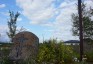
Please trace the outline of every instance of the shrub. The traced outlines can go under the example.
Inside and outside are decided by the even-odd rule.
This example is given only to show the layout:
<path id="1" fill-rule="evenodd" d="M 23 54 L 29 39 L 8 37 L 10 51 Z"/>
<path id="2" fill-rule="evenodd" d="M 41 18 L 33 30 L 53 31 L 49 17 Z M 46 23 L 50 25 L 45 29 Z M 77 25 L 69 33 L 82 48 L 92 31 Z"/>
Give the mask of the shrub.
<path id="1" fill-rule="evenodd" d="M 88 52 L 84 53 L 86 54 L 87 60 L 89 62 L 93 62 L 93 51 Z"/>
<path id="2" fill-rule="evenodd" d="M 71 62 L 73 61 L 72 57 L 73 53 L 72 47 L 70 46 L 66 46 L 62 43 L 64 42 L 57 42 L 57 40 L 53 39 L 54 40 L 45 41 L 44 43 L 40 44 L 39 51 L 37 58 L 37 63 L 41 64 L 45 63 L 48 64 L 61 64 Z"/>
<path id="3" fill-rule="evenodd" d="M 9 58 L 7 57 L 3 57 L 2 60 L 2 64 L 13 64 L 13 61 L 9 60 Z"/>

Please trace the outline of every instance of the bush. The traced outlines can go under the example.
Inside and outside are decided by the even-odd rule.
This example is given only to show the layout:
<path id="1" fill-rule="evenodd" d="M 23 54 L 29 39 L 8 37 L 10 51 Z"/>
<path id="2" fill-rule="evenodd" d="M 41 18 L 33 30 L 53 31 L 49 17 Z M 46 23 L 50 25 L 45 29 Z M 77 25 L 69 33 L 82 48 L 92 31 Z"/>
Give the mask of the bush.
<path id="1" fill-rule="evenodd" d="M 93 62 L 93 51 L 89 52 L 84 53 L 86 54 L 87 61 L 89 62 Z"/>
<path id="2" fill-rule="evenodd" d="M 9 60 L 9 58 L 7 57 L 3 57 L 1 62 L 3 63 L 1 64 L 13 64 L 13 61 Z"/>
<path id="3" fill-rule="evenodd" d="M 57 40 L 56 40 L 52 39 L 54 40 L 45 41 L 44 43 L 40 44 L 39 51 L 37 58 L 36 62 L 37 60 L 37 63 L 42 64 L 44 63 L 49 64 L 61 64 L 65 63 L 65 64 L 69 62 L 72 62 L 73 60 L 72 56 L 73 58 L 73 51 L 71 46 L 66 46 L 62 43 L 64 42 L 57 42 Z"/>

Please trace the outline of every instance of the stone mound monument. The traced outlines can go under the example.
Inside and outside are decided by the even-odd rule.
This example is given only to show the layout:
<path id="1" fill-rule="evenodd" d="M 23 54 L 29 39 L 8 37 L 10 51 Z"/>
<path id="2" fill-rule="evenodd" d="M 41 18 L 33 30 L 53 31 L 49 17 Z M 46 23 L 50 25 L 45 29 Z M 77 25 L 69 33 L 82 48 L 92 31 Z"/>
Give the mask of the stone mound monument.
<path id="1" fill-rule="evenodd" d="M 24 32 L 21 32 L 15 35 L 14 39 L 13 37 L 13 42 L 14 46 L 13 44 L 12 49 L 9 55 L 9 58 L 12 60 L 18 60 L 22 59 L 25 60 L 29 58 L 29 57 L 33 58 L 36 57 L 36 56 L 38 52 L 39 41 L 38 37 L 34 34 L 30 32 L 26 31 L 22 31 Z"/>

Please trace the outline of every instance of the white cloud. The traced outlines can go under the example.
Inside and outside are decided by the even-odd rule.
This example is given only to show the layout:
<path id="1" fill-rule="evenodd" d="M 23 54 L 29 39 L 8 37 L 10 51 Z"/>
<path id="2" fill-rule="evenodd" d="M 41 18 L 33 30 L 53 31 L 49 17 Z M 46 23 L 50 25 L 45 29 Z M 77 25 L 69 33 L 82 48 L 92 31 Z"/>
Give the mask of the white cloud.
<path id="1" fill-rule="evenodd" d="M 9 13 L 7 12 L 0 12 L 0 14 L 1 14 L 5 16 L 9 16 Z"/>
<path id="2" fill-rule="evenodd" d="M 3 32 L 7 31 L 8 29 L 9 28 L 5 25 L 0 25 L 0 33 Z"/>
<path id="3" fill-rule="evenodd" d="M 22 18 L 18 18 L 17 21 L 22 21 Z"/>
<path id="4" fill-rule="evenodd" d="M 29 23 L 34 24 L 42 24 L 43 22 L 43 24 L 47 22 L 48 19 L 53 17 L 55 13 L 56 9 L 54 8 L 52 3 L 53 3 L 54 0 L 49 0 L 43 1 L 45 0 L 26 0 L 28 1 L 24 0 L 16 0 L 18 6 L 19 5 L 23 10 L 23 14 L 31 20 L 31 22 Z"/>
<path id="5" fill-rule="evenodd" d="M 6 5 L 4 4 L 0 4 L 0 8 L 4 8 Z"/>
<path id="6" fill-rule="evenodd" d="M 9 39 L 6 33 L 8 31 L 8 27 L 5 25 L 0 25 L 0 33 L 1 37 L 0 35 L 0 41 L 7 42 L 5 41 L 9 41 Z"/>
<path id="7" fill-rule="evenodd" d="M 77 38 L 72 36 L 71 30 L 72 26 L 71 18 L 71 14 L 74 13 L 78 12 L 77 9 L 77 4 L 76 6 L 77 0 L 65 0 L 58 5 L 59 4 L 56 4 L 54 3 L 60 0 L 16 0 L 17 5 L 24 10 L 22 11 L 24 15 L 25 16 L 32 21 L 29 23 L 32 24 L 44 26 L 51 27 L 54 29 L 50 30 L 50 29 L 46 31 L 51 31 L 53 33 L 52 36 L 54 33 L 54 36 L 59 38 L 62 39 L 66 40 L 67 39 L 79 39 Z M 88 0 L 84 2 L 88 4 L 86 5 L 89 6 L 93 4 L 93 2 L 92 2 Z M 51 19 L 54 19 L 54 21 L 49 20 Z M 58 7 L 55 7 L 56 6 Z M 69 37 L 70 36 L 72 37 Z"/>

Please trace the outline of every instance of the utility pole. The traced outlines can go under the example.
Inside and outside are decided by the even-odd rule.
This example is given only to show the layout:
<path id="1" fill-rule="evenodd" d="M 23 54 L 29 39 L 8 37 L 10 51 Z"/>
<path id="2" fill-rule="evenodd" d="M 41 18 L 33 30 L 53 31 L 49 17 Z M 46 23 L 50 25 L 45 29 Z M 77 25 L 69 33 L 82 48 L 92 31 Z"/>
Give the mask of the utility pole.
<path id="1" fill-rule="evenodd" d="M 82 1 L 80 0 L 78 0 L 78 8 L 79 20 L 79 27 L 80 31 L 79 36 L 80 34 L 79 38 L 80 36 L 80 61 L 82 61 L 83 55 L 83 27 L 82 22 L 83 24 L 82 19 L 82 6 L 81 5 Z"/>

